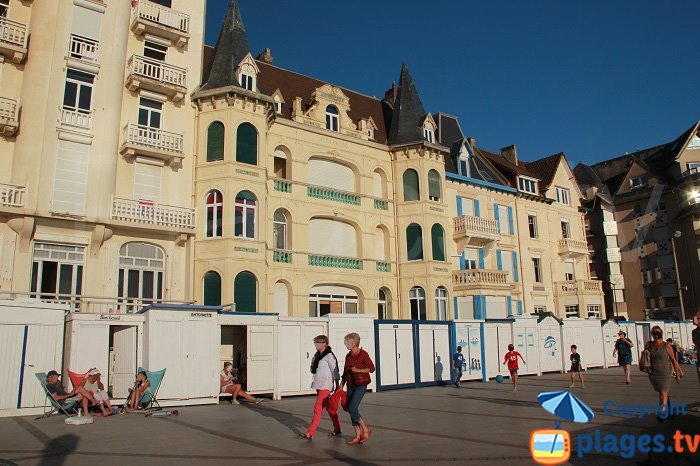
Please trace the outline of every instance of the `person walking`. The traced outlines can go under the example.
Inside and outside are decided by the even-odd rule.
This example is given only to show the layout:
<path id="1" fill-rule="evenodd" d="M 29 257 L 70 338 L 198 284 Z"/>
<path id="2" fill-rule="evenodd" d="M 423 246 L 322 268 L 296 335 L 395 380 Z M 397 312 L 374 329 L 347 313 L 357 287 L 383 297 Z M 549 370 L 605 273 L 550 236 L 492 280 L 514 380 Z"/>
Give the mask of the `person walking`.
<path id="1" fill-rule="evenodd" d="M 649 373 L 649 379 L 654 389 L 659 395 L 659 404 L 661 408 L 661 413 L 656 419 L 660 421 L 670 418 L 669 394 L 670 390 L 671 380 L 674 379 L 679 383 L 684 374 L 677 362 L 675 355 L 670 345 L 663 340 L 663 330 L 658 326 L 654 326 L 651 330 L 652 340 L 645 345 L 645 349 L 650 352 L 651 366 L 651 370 Z"/>
<path id="2" fill-rule="evenodd" d="M 462 353 L 462 347 L 457 345 L 456 352 L 452 358 L 452 368 L 455 373 L 455 377 L 454 384 L 457 388 L 460 388 L 460 382 L 461 380 L 463 367 L 465 359 Z"/>
<path id="3" fill-rule="evenodd" d="M 579 379 L 581 384 L 581 388 L 585 388 L 582 372 L 581 355 L 577 351 L 577 345 L 571 345 L 570 349 L 571 353 L 570 357 L 571 365 L 570 369 L 571 383 L 568 388 L 574 388 L 575 384 L 575 374 L 578 374 Z"/>
<path id="4" fill-rule="evenodd" d="M 319 335 L 313 339 L 316 352 L 312 358 L 311 371 L 313 378 L 311 388 L 316 390 L 317 394 L 312 420 L 306 432 L 298 434 L 303 438 L 311 440 L 317 429 L 322 416 L 323 410 L 326 409 L 332 421 L 334 429 L 328 436 L 337 436 L 341 435 L 341 428 L 338 416 L 336 411 L 332 412 L 328 407 L 329 397 L 338 387 L 340 378 L 337 359 L 328 344 L 329 342 L 328 337 L 324 335 Z"/>
<path id="5" fill-rule="evenodd" d="M 626 337 L 626 333 L 621 329 L 618 333 L 618 338 L 616 341 L 614 346 L 613 357 L 617 357 L 619 365 L 622 367 L 625 375 L 626 385 L 631 383 L 630 377 L 632 360 L 632 353 L 631 349 L 633 345 L 632 341 Z"/>
<path id="6" fill-rule="evenodd" d="M 366 424 L 359 412 L 359 406 L 366 392 L 368 384 L 371 382 L 370 374 L 375 371 L 375 367 L 368 353 L 359 346 L 360 342 L 360 336 L 356 333 L 348 333 L 344 339 L 344 344 L 349 351 L 346 356 L 341 385 L 343 386 L 347 383 L 347 391 L 348 409 L 355 432 L 355 437 L 347 442 L 348 445 L 355 445 L 367 442 L 370 436 L 372 431 Z"/>

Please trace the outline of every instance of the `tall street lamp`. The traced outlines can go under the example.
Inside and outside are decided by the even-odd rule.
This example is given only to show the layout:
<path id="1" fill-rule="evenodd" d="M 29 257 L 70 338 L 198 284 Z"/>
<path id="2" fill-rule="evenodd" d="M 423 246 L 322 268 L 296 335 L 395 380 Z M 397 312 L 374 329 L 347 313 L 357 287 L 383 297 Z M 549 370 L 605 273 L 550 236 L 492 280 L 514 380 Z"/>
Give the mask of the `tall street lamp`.
<path id="1" fill-rule="evenodd" d="M 675 240 L 681 237 L 683 233 L 679 230 L 676 230 L 673 235 L 672 240 L 672 250 L 674 262 L 674 266 L 676 275 L 676 279 L 678 287 L 678 292 L 680 307 L 680 316 L 678 316 L 678 320 L 682 320 L 683 316 L 685 316 L 683 298 L 683 293 L 682 295 L 683 288 L 681 285 L 680 275 L 680 271 L 678 265 L 676 250 L 676 244 Z"/>

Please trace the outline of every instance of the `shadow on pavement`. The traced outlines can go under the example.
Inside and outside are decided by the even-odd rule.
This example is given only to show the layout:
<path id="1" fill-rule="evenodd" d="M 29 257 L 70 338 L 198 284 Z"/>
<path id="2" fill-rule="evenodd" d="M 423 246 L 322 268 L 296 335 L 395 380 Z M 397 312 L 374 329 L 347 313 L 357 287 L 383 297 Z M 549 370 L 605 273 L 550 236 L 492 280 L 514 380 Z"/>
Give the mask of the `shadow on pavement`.
<path id="1" fill-rule="evenodd" d="M 77 436 L 72 434 L 66 434 L 59 437 L 52 439 L 45 447 L 42 451 L 42 456 L 41 460 L 38 464 L 41 466 L 53 466 L 62 465 L 67 458 L 66 457 L 76 450 L 79 440 Z"/>
<path id="2" fill-rule="evenodd" d="M 265 406 L 257 406 L 253 411 L 260 414 L 265 417 L 273 419 L 291 431 L 296 435 L 306 432 L 308 427 L 309 421 L 293 415 L 276 409 Z M 311 416 L 310 412 L 309 420 Z"/>
<path id="3" fill-rule="evenodd" d="M 337 450 L 326 449 L 325 452 L 329 457 L 340 463 L 345 463 L 350 465 L 359 466 L 380 466 L 376 463 L 367 462 L 352 458 L 344 454 Z"/>

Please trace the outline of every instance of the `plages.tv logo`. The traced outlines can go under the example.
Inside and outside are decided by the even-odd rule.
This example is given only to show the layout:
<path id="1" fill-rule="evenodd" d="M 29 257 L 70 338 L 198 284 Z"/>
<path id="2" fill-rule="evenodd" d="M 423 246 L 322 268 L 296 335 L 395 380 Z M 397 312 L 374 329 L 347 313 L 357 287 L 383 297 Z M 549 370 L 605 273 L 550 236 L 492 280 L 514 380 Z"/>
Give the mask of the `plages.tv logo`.
<path id="1" fill-rule="evenodd" d="M 594 416 L 593 411 L 569 391 L 557 391 L 555 392 L 543 392 L 538 395 L 538 401 L 545 410 L 559 417 L 554 429 L 541 429 L 533 431 L 530 438 L 530 448 L 533 460 L 538 464 L 547 465 L 559 465 L 569 461 L 571 454 L 571 439 L 568 431 L 561 429 L 562 420 L 583 423 L 589 422 Z"/>

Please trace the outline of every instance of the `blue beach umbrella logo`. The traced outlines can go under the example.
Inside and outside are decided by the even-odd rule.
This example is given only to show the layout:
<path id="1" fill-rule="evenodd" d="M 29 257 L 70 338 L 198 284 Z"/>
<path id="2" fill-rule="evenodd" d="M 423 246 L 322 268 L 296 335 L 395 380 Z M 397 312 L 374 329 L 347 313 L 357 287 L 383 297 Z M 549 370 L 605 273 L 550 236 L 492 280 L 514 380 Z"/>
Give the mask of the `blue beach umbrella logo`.
<path id="1" fill-rule="evenodd" d="M 582 401 L 569 391 L 556 391 L 552 392 L 543 392 L 538 395 L 538 401 L 545 410 L 561 418 L 557 423 L 557 429 L 562 420 L 579 423 L 586 423 L 592 420 L 594 416 L 593 411 Z"/>
<path id="2" fill-rule="evenodd" d="M 545 340 L 543 345 L 545 349 L 551 350 L 552 357 L 553 356 L 555 356 L 556 352 L 556 339 L 552 336 L 548 336 Z"/>

